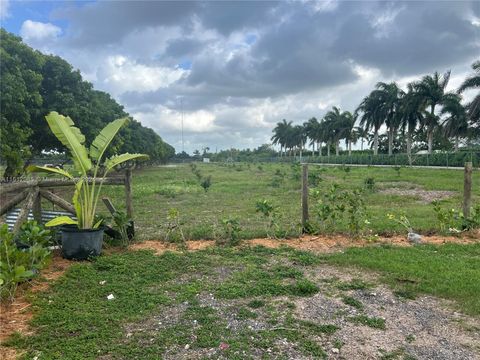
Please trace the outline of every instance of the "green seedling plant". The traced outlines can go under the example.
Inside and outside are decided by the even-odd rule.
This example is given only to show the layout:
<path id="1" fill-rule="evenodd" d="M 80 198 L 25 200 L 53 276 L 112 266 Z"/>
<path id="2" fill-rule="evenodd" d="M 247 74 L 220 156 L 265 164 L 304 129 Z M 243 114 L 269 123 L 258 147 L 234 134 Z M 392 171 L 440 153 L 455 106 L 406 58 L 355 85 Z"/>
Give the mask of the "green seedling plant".
<path id="1" fill-rule="evenodd" d="M 172 208 L 168 210 L 167 219 L 167 228 L 165 238 L 167 241 L 171 241 L 171 239 L 179 239 L 182 246 L 186 246 L 186 240 L 182 228 L 182 224 L 180 220 L 180 214 L 178 208 Z"/>
<path id="2" fill-rule="evenodd" d="M 278 219 L 278 207 L 273 204 L 265 199 L 257 201 L 255 206 L 257 213 L 261 213 L 267 221 L 266 228 L 267 236 L 276 238 L 280 233 L 280 227 Z"/>
<path id="3" fill-rule="evenodd" d="M 209 176 L 201 179 L 200 184 L 203 189 L 204 189 L 205 193 L 207 193 L 212 184 L 211 180 L 211 176 Z"/>
<path id="4" fill-rule="evenodd" d="M 392 221 L 397 223 L 404 227 L 407 231 L 407 232 L 411 233 L 413 232 L 413 228 L 409 220 L 405 214 L 403 214 L 398 217 L 396 215 L 392 214 L 387 214 L 387 218 Z"/>
<path id="5" fill-rule="evenodd" d="M 370 191 L 374 191 L 375 189 L 375 178 L 371 177 L 366 177 L 364 181 L 364 185 L 365 189 L 369 190 Z"/>
<path id="6" fill-rule="evenodd" d="M 133 224 L 132 220 L 125 212 L 117 210 L 113 213 L 114 229 L 118 231 L 120 235 L 120 241 L 122 247 L 127 247 L 131 239 L 128 230 Z"/>
<path id="7" fill-rule="evenodd" d="M 74 183 L 75 189 L 72 201 L 75 209 L 77 221 L 67 216 L 60 216 L 48 222 L 45 226 L 55 226 L 68 224 L 77 226 L 81 229 L 97 229 L 102 223 L 94 221 L 102 186 L 109 172 L 122 164 L 136 160 L 147 160 L 149 155 L 141 154 L 132 154 L 126 153 L 119 155 L 114 155 L 110 158 L 104 159 L 108 147 L 118 132 L 127 122 L 128 118 L 117 119 L 105 126 L 87 149 L 85 145 L 85 137 L 75 125 L 71 118 L 61 115 L 56 112 L 51 112 L 45 117 L 52 132 L 63 145 L 70 151 L 76 173 L 81 176 L 77 177 L 63 169 L 31 165 L 26 170 L 30 172 L 43 172 L 52 173 L 63 176 Z"/>
<path id="8" fill-rule="evenodd" d="M 459 222 L 460 218 L 460 214 L 453 208 L 446 209 L 441 207 L 440 202 L 436 200 L 432 202 L 434 212 L 436 216 L 440 231 L 443 234 L 453 234 L 462 232 L 456 227 Z"/>
<path id="9" fill-rule="evenodd" d="M 240 242 L 240 234 L 241 228 L 238 220 L 234 218 L 224 218 L 226 219 L 222 219 L 222 225 L 224 233 L 224 236 L 228 246 L 235 246 L 239 244 Z"/>

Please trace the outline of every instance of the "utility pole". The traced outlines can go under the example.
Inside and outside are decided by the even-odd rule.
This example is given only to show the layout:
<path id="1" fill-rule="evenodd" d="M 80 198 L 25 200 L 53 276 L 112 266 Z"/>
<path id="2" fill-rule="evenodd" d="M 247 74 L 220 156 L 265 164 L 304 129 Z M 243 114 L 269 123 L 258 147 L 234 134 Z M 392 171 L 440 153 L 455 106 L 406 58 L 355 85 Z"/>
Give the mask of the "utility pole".
<path id="1" fill-rule="evenodd" d="M 184 120 L 183 103 L 183 98 L 180 98 L 181 106 L 181 132 L 182 150 L 182 154 L 184 151 Z"/>

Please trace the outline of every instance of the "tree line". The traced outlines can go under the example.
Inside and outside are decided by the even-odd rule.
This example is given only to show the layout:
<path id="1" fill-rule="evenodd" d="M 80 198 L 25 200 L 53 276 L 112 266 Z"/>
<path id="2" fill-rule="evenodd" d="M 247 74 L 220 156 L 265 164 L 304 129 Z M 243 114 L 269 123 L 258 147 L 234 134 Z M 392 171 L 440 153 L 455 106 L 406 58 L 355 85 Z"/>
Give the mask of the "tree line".
<path id="1" fill-rule="evenodd" d="M 325 143 L 328 157 L 332 147 L 338 156 L 340 149 L 340 141 L 344 140 L 350 155 L 353 144 L 360 140 L 362 151 L 364 141 L 370 142 L 374 155 L 379 153 L 380 139 L 386 137 L 387 145 L 385 149 L 391 156 L 395 150 L 405 152 L 410 156 L 412 152 L 412 146 L 415 142 L 420 148 L 425 147 L 430 155 L 435 148 L 453 148 L 456 152 L 462 139 L 478 144 L 480 137 L 480 90 L 471 101 L 463 106 L 462 95 L 465 91 L 480 89 L 480 60 L 472 64 L 473 74 L 464 80 L 460 87 L 454 93 L 446 90 L 450 77 L 450 70 L 442 75 L 437 72 L 410 83 L 403 89 L 395 82 L 388 83 L 379 82 L 354 111 L 343 111 L 334 106 L 320 121 L 313 117 L 301 125 L 293 125 L 291 121 L 283 120 L 277 123 L 271 139 L 274 145 L 280 145 L 280 156 L 302 152 L 308 144 L 312 146 L 312 150 L 315 155 L 315 146 L 320 156 Z M 386 135 L 379 134 L 386 127 Z"/>
<path id="2" fill-rule="evenodd" d="M 92 141 L 101 129 L 113 119 L 129 116 L 122 106 L 104 92 L 93 89 L 92 84 L 83 80 L 79 71 L 73 69 L 69 63 L 57 56 L 42 54 L 23 43 L 21 38 L 2 29 L 0 31 L 0 72 L 1 76 L 0 87 L 0 107 L 1 111 L 0 128 L 0 158 L 5 167 L 4 177 L 17 176 L 22 173 L 25 162 L 33 157 L 50 152 L 65 152 L 63 145 L 55 138 L 49 129 L 44 117 L 52 110 L 72 118 L 85 136 L 88 143 Z M 174 148 L 162 140 L 160 136 L 151 129 L 143 126 L 131 117 L 128 125 L 123 128 L 109 152 L 147 153 L 153 162 L 164 162 L 174 155 Z"/>

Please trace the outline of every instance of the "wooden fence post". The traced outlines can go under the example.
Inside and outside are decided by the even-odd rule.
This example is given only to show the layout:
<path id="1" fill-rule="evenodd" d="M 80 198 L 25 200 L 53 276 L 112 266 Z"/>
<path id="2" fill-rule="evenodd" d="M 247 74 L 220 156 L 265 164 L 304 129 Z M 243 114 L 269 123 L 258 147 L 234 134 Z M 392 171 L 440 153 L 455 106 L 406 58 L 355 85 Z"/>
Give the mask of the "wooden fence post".
<path id="1" fill-rule="evenodd" d="M 21 227 L 24 222 L 28 219 L 29 211 L 32 207 L 35 199 L 38 195 L 38 188 L 34 187 L 29 193 L 25 202 L 18 215 L 17 220 L 15 224 L 13 229 L 13 233 L 17 233 L 18 231 Z"/>
<path id="2" fill-rule="evenodd" d="M 306 233 L 306 229 L 309 218 L 308 207 L 308 165 L 303 163 L 302 168 L 302 231 Z"/>
<path id="3" fill-rule="evenodd" d="M 127 169 L 125 175 L 125 186 L 126 204 L 126 208 L 127 216 L 131 219 L 133 218 L 133 214 L 132 195 L 132 188 L 131 190 L 132 182 L 132 173 L 131 169 Z"/>
<path id="4" fill-rule="evenodd" d="M 38 187 L 36 187 L 36 195 L 33 202 L 32 211 L 34 220 L 39 224 L 43 223 L 42 222 L 42 215 L 41 202 L 41 198 Z"/>
<path id="5" fill-rule="evenodd" d="M 464 217 L 469 217 L 470 215 L 470 210 L 472 198 L 471 190 L 472 188 L 472 162 L 467 162 L 465 163 L 464 174 L 464 192 L 463 209 L 463 213 Z"/>

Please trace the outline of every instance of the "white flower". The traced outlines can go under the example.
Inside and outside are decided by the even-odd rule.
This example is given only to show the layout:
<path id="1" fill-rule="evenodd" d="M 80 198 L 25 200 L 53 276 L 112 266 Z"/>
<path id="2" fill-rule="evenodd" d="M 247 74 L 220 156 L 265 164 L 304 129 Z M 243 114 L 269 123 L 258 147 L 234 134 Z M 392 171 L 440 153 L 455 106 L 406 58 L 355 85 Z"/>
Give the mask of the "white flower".
<path id="1" fill-rule="evenodd" d="M 112 300 L 115 299 L 115 298 L 113 294 L 109 294 L 107 297 L 108 300 Z"/>

